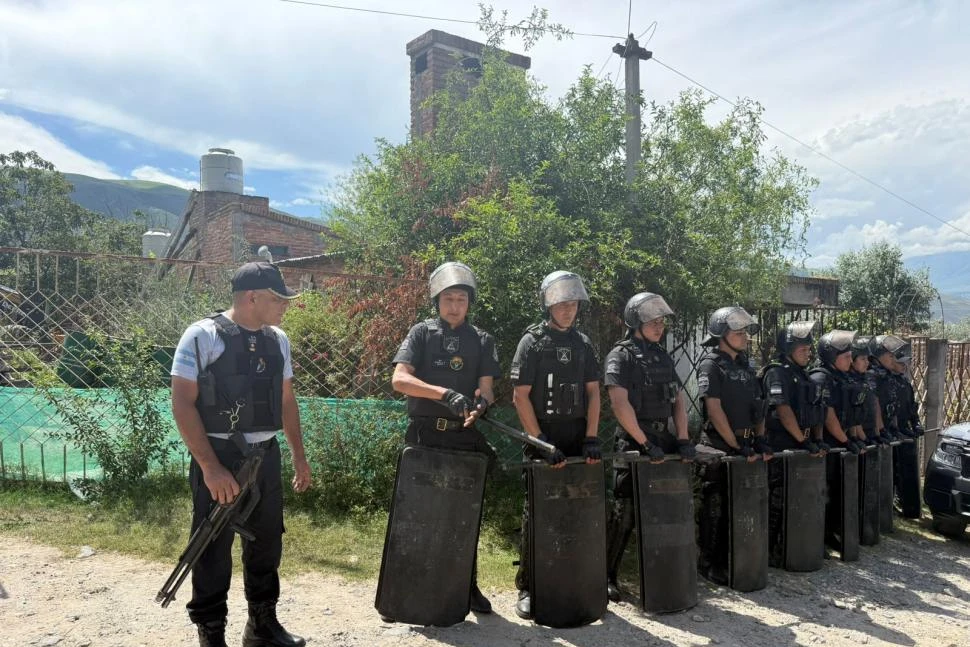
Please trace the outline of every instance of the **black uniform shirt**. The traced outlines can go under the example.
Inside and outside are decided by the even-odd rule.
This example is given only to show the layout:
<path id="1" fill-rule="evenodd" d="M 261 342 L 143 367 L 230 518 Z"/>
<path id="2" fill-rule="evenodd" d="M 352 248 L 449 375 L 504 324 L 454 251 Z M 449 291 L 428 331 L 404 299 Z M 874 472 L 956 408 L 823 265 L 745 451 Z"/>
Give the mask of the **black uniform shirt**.
<path id="1" fill-rule="evenodd" d="M 582 374 L 582 384 L 601 380 L 601 370 L 595 351 L 588 337 L 579 331 L 560 331 L 543 324 L 543 328 L 556 348 L 559 355 L 567 363 L 574 360 L 577 355 L 576 345 L 581 344 L 585 346 Z M 537 336 L 528 330 L 520 340 L 511 364 L 511 380 L 513 385 L 518 386 L 530 385 L 534 388 L 541 387 L 541 377 L 537 372 L 539 362 L 538 353 L 534 348 Z M 558 349 L 568 349 L 570 353 L 568 358 Z"/>
<path id="2" fill-rule="evenodd" d="M 630 390 L 634 385 L 635 367 L 636 359 L 633 354 L 621 346 L 615 345 L 607 355 L 605 363 L 604 385 L 609 386 L 619 386 Z M 638 345 L 646 357 L 655 354 L 664 354 L 672 365 L 673 360 L 661 345 L 634 338 L 634 342 Z M 682 388 L 682 382 L 674 370 L 673 376 L 678 385 Z"/>
<path id="3" fill-rule="evenodd" d="M 420 322 L 411 328 L 392 360 L 393 364 L 406 363 L 415 368 L 415 374 L 419 379 L 434 385 L 452 389 L 473 398 L 480 377 L 488 376 L 499 378 L 501 373 L 494 337 L 465 322 L 453 330 L 445 320 L 437 319 L 443 341 L 440 348 L 431 348 L 429 341 L 433 335 L 427 321 Z M 417 398 L 408 396 L 408 411 L 411 416 L 454 416 L 443 403 L 425 398 Z"/>
<path id="4" fill-rule="evenodd" d="M 719 349 L 715 349 L 703 358 L 697 369 L 698 397 L 704 402 L 708 397 L 720 400 L 722 408 L 732 429 L 744 429 L 753 427 L 760 412 L 753 411 L 757 405 L 755 400 L 760 397 L 761 387 L 754 372 L 750 366 L 746 354 L 740 353 L 733 360 L 729 354 Z M 703 409 L 704 421 L 708 420 L 707 408 L 705 403 Z M 727 366 L 728 375 L 717 362 Z M 732 380 L 735 384 L 725 384 L 727 380 Z"/>

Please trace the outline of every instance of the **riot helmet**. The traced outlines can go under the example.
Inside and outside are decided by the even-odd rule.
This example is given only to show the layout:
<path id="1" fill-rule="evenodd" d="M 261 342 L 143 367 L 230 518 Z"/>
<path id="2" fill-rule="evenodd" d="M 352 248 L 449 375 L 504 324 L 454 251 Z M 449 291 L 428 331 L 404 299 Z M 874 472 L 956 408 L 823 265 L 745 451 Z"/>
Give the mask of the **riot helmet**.
<path id="1" fill-rule="evenodd" d="M 852 343 L 852 355 L 853 359 L 863 356 L 869 357 L 870 353 L 870 348 L 873 337 L 864 335 L 857 335 Z"/>
<path id="2" fill-rule="evenodd" d="M 556 271 L 549 274 L 542 280 L 539 290 L 539 299 L 540 307 L 544 316 L 548 316 L 549 308 L 557 304 L 570 301 L 589 302 L 589 297 L 581 277 L 574 273 L 566 271 Z"/>
<path id="3" fill-rule="evenodd" d="M 870 350 L 870 354 L 873 358 L 877 359 L 886 353 L 891 353 L 896 360 L 903 363 L 908 363 L 911 359 L 911 345 L 907 342 L 899 337 L 894 335 L 877 335 L 871 341 Z"/>
<path id="4" fill-rule="evenodd" d="M 460 262 L 447 262 L 438 266 L 431 274 L 429 278 L 429 292 L 432 300 L 437 307 L 439 295 L 446 289 L 458 287 L 467 289 L 469 296 L 469 304 L 474 303 L 477 290 L 476 276 L 468 266 Z"/>
<path id="5" fill-rule="evenodd" d="M 795 321 L 790 323 L 783 329 L 778 332 L 777 339 L 777 350 L 780 355 L 785 356 L 790 355 L 794 348 L 800 345 L 811 345 L 815 342 L 812 335 L 816 322 L 810 320 L 808 321 Z"/>
<path id="6" fill-rule="evenodd" d="M 720 308 L 711 315 L 707 327 L 708 335 L 701 344 L 705 346 L 715 346 L 722 337 L 729 331 L 745 331 L 752 335 L 756 334 L 760 331 L 761 327 L 745 309 L 739 306 L 730 306 Z"/>
<path id="7" fill-rule="evenodd" d="M 836 329 L 822 335 L 818 343 L 818 356 L 823 365 L 830 367 L 834 365 L 836 357 L 846 352 L 853 350 L 853 345 L 858 334 L 857 331 L 849 331 Z"/>
<path id="8" fill-rule="evenodd" d="M 644 323 L 663 317 L 675 314 L 662 296 L 648 292 L 641 292 L 630 298 L 625 306 L 623 314 L 624 322 L 630 332 L 636 330 Z"/>

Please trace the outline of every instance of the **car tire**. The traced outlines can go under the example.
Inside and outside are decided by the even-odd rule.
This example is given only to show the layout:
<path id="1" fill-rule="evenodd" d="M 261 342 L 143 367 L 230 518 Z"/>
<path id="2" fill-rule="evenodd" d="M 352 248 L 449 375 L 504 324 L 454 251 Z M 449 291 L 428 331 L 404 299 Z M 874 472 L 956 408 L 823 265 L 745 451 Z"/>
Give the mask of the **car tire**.
<path id="1" fill-rule="evenodd" d="M 946 515 L 934 514 L 933 516 L 932 527 L 934 531 L 949 538 L 957 539 L 963 536 L 968 524 L 966 519 Z"/>

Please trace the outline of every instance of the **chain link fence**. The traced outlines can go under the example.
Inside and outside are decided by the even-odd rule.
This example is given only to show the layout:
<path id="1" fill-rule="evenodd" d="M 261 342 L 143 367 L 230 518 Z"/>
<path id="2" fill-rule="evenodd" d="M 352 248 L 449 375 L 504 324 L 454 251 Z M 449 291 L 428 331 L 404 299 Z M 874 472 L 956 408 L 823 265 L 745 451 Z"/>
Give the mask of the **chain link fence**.
<path id="1" fill-rule="evenodd" d="M 184 467 L 188 461 L 170 413 L 169 371 L 177 341 L 187 325 L 229 304 L 229 279 L 236 266 L 199 262 L 0 248 L 0 479 L 64 480 L 98 474 L 99 462 L 79 450 L 72 430 L 80 425 L 97 426 L 109 443 L 137 424 L 156 424 L 171 442 L 162 460 Z M 296 390 L 309 451 L 314 447 L 320 460 L 332 460 L 334 452 L 346 452 L 346 463 L 364 471 L 374 469 L 355 451 L 379 438 L 402 439 L 405 421 L 403 402 L 390 388 L 391 358 L 412 323 L 429 312 L 425 282 L 418 272 L 403 277 L 353 275 L 318 269 L 281 267 L 288 283 L 304 293 L 287 312 L 283 327 L 291 341 Z M 794 320 L 818 320 L 818 331 L 841 328 L 883 332 L 885 321 L 878 312 L 851 312 L 824 307 L 793 309 L 752 309 L 763 329 L 752 341 L 752 359 L 760 367 L 774 355 L 774 331 Z M 691 430 L 697 435 L 701 417 L 695 378 L 696 367 L 704 353 L 705 321 L 673 323 L 667 341 L 686 389 Z M 952 344 L 949 358 L 946 397 L 947 421 L 966 419 L 970 386 L 970 344 Z M 591 311 L 584 316 L 584 328 L 602 358 L 623 332 L 618 313 Z M 159 414 L 147 422 L 132 417 L 132 383 L 137 383 Z M 514 441 L 488 433 L 504 463 L 520 461 L 521 449 Z M 920 394 L 925 373 L 925 347 L 914 338 L 913 378 Z M 507 380 L 502 380 L 498 393 L 503 404 L 493 415 L 514 425 L 517 421 L 509 401 Z M 608 440 L 615 425 L 608 406 L 603 407 L 602 431 Z M 139 365 L 134 373 L 121 370 L 133 362 Z"/>

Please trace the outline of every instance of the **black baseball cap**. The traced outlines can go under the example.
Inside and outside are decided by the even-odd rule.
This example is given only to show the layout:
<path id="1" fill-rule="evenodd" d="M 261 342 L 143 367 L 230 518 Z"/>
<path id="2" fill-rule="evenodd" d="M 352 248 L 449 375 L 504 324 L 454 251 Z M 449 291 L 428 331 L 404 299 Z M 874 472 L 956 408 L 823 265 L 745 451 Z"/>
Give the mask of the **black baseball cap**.
<path id="1" fill-rule="evenodd" d="M 241 266 L 233 275 L 231 282 L 233 292 L 267 289 L 276 296 L 287 299 L 297 298 L 298 293 L 287 287 L 278 267 L 268 262 L 250 262 Z"/>

